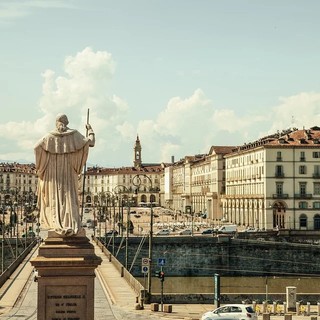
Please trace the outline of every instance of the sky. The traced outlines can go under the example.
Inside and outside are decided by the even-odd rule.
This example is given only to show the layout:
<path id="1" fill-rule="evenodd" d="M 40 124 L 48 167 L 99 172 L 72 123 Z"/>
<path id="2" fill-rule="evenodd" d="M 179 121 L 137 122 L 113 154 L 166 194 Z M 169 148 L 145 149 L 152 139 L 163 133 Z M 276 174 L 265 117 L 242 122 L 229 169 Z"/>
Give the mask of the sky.
<path id="1" fill-rule="evenodd" d="M 147 163 L 170 162 L 173 155 L 176 161 L 187 156 L 209 152 L 211 146 L 235 146 L 254 141 L 264 136 L 293 127 L 300 129 L 320 125 L 320 2 L 315 0 L 124 0 L 0 0 L 0 102 L 1 106 L 0 127 L 0 161 L 34 162 L 34 144 L 55 127 L 55 118 L 58 113 L 65 113 L 69 119 L 69 127 L 81 131 L 85 136 L 85 125 L 89 109 L 89 121 L 96 134 L 96 146 L 90 149 L 88 165 L 107 167 L 133 166 L 133 145 L 138 134 L 142 147 L 142 162 Z"/>

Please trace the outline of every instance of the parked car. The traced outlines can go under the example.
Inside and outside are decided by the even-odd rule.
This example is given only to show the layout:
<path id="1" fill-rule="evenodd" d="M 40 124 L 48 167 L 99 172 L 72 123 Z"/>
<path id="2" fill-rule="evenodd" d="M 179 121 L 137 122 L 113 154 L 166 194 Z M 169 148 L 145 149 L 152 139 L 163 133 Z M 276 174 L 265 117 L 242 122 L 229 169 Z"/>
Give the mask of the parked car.
<path id="1" fill-rule="evenodd" d="M 218 233 L 235 233 L 237 230 L 237 225 L 223 225 L 218 229 Z"/>
<path id="2" fill-rule="evenodd" d="M 159 231 L 154 234 L 156 235 L 170 235 L 170 230 L 168 229 L 161 229 L 163 230 L 159 230 Z"/>
<path id="3" fill-rule="evenodd" d="M 191 235 L 192 234 L 192 230 L 190 229 L 186 229 L 181 231 L 180 230 L 179 235 Z"/>
<path id="4" fill-rule="evenodd" d="M 204 230 L 203 229 L 202 234 L 211 234 L 215 233 L 215 230 L 211 228 L 209 228 Z"/>
<path id="5" fill-rule="evenodd" d="M 217 320 L 215 319 L 224 320 L 234 320 L 232 319 L 241 320 L 257 320 L 258 317 L 252 307 L 253 306 L 242 304 L 228 304 L 220 307 L 212 311 L 207 312 L 202 315 L 201 320 Z"/>

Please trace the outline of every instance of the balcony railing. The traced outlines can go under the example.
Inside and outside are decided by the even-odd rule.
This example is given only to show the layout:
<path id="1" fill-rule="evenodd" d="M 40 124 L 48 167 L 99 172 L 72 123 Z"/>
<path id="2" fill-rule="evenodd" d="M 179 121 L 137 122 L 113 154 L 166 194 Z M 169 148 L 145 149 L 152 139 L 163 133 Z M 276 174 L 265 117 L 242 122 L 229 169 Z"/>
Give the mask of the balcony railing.
<path id="1" fill-rule="evenodd" d="M 273 194 L 273 199 L 286 199 L 290 196 L 287 194 L 282 193 L 280 194 Z"/>
<path id="2" fill-rule="evenodd" d="M 284 176 L 285 176 L 283 172 L 276 172 L 275 175 L 276 178 L 284 178 Z"/>
<path id="3" fill-rule="evenodd" d="M 320 173 L 313 173 L 313 178 L 318 179 L 320 179 Z"/>
<path id="4" fill-rule="evenodd" d="M 295 198 L 302 199 L 310 199 L 312 198 L 312 194 L 309 194 L 302 193 L 298 194 L 295 194 Z"/>

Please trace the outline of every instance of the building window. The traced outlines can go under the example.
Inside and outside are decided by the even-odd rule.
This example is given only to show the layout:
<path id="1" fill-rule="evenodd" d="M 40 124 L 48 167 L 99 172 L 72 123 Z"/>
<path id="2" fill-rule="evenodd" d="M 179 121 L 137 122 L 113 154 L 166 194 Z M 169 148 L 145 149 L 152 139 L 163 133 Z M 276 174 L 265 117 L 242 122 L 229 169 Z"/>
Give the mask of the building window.
<path id="1" fill-rule="evenodd" d="M 308 203 L 305 201 L 300 201 L 299 203 L 299 207 L 300 209 L 304 209 L 308 208 Z"/>
<path id="2" fill-rule="evenodd" d="M 316 230 L 320 230 L 320 215 L 318 214 L 317 213 L 314 217 L 314 229 Z"/>
<path id="3" fill-rule="evenodd" d="M 275 173 L 276 177 L 282 177 L 284 176 L 283 171 L 283 166 L 281 165 L 277 165 L 275 169 L 276 171 Z"/>
<path id="4" fill-rule="evenodd" d="M 301 214 L 299 218 L 299 224 L 300 228 L 306 228 L 307 226 L 307 216 L 305 214 Z"/>
<path id="5" fill-rule="evenodd" d="M 278 151 L 277 154 L 277 156 L 276 160 L 278 161 L 282 161 L 282 156 L 281 151 Z"/>
<path id="6" fill-rule="evenodd" d="M 304 182 L 301 182 L 299 183 L 300 195 L 305 195 L 306 193 L 306 185 L 308 185 Z"/>
<path id="7" fill-rule="evenodd" d="M 320 209 L 320 202 L 314 202 L 313 204 L 313 208 L 316 209 Z"/>
<path id="8" fill-rule="evenodd" d="M 283 183 L 276 183 L 276 192 L 278 196 L 282 195 L 283 193 Z"/>
<path id="9" fill-rule="evenodd" d="M 301 165 L 300 167 L 299 165 L 299 174 L 306 174 L 306 166 L 305 165 Z"/>
<path id="10" fill-rule="evenodd" d="M 303 152 L 302 150 L 300 153 L 300 161 L 306 161 L 305 154 L 304 150 Z"/>
<path id="11" fill-rule="evenodd" d="M 320 178 L 320 165 L 315 165 L 314 168 L 314 172 L 313 177 L 316 178 Z"/>
<path id="12" fill-rule="evenodd" d="M 313 158 L 320 158 L 320 152 L 313 152 Z"/>
<path id="13" fill-rule="evenodd" d="M 314 195 L 320 195 L 320 182 L 315 182 L 314 185 L 314 193 L 313 191 Z"/>

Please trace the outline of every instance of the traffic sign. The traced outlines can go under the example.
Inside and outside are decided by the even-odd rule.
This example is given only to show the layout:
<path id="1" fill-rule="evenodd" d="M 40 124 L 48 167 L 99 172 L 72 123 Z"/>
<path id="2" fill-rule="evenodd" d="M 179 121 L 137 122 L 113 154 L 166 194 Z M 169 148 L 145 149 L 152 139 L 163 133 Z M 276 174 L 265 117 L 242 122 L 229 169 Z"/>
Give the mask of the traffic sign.
<path id="1" fill-rule="evenodd" d="M 149 258 L 142 258 L 142 266 L 148 266 L 149 264 Z"/>
<path id="2" fill-rule="evenodd" d="M 158 266 L 163 266 L 167 263 L 166 262 L 165 258 L 158 258 Z"/>
<path id="3" fill-rule="evenodd" d="M 142 271 L 141 269 L 142 273 L 147 274 L 149 273 L 149 267 L 147 266 L 142 266 Z"/>

